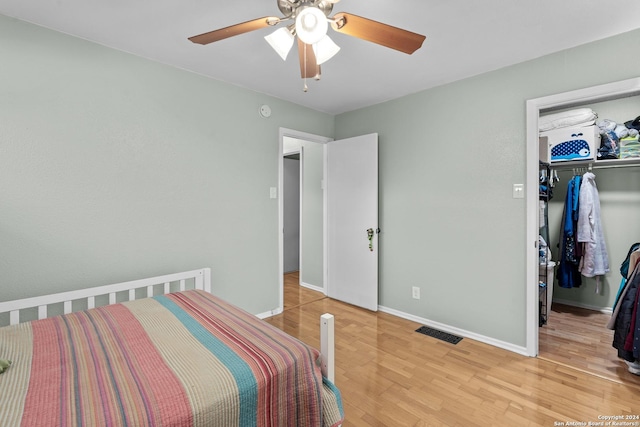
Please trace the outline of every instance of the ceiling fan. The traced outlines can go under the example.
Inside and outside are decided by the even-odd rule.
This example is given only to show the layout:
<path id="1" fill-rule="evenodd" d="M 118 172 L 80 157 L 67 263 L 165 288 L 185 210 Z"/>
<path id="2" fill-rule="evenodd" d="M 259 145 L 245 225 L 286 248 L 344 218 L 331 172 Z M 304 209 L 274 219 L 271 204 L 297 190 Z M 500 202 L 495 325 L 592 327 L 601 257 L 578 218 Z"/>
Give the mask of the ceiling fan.
<path id="1" fill-rule="evenodd" d="M 330 17 L 333 7 L 339 0 L 276 0 L 283 17 L 267 16 L 198 35 L 188 38 L 192 42 L 204 45 L 249 32 L 271 26 L 275 26 L 282 22 L 293 21 L 288 26 L 280 28 L 264 38 L 285 61 L 297 35 L 301 77 L 319 79 L 321 72 L 320 65 L 335 55 L 341 49 L 326 35 L 329 24 L 335 31 L 375 43 L 410 55 L 422 46 L 425 36 L 345 12 L 339 12 Z"/>

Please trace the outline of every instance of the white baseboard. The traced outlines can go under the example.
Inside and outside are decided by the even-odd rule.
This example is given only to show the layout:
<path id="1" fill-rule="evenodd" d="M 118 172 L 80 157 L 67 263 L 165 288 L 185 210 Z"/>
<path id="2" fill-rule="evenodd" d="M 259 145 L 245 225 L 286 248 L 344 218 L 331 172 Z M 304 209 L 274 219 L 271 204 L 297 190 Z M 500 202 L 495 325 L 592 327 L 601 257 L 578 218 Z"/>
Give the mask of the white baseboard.
<path id="1" fill-rule="evenodd" d="M 402 318 L 449 333 L 471 339 L 500 348 L 525 356 L 530 356 L 527 352 L 526 347 L 516 345 L 455 327 L 444 324 L 390 308 L 383 306 L 378 306 L 379 311 L 393 315 Z M 256 316 L 261 319 L 268 318 L 282 313 L 284 308 L 280 307 L 264 313 L 257 314 Z M 311 285 L 301 283 L 301 286 L 324 293 L 324 289 Z M 564 304 L 566 302 L 557 301 Z"/>
<path id="2" fill-rule="evenodd" d="M 526 356 L 528 356 L 526 347 L 516 345 L 472 332 L 433 321 L 383 306 L 379 306 L 378 309 L 383 312 L 402 318 L 409 320 L 446 332 L 478 341 L 500 348 Z"/>
<path id="3" fill-rule="evenodd" d="M 265 319 L 283 313 L 283 307 L 279 307 L 270 311 L 258 314 L 255 316 L 261 319 Z M 300 285 L 311 290 L 319 292 L 326 295 L 324 288 L 309 284 L 302 282 L 301 281 Z"/>
<path id="4" fill-rule="evenodd" d="M 575 301 L 559 299 L 553 299 L 552 304 L 555 303 L 581 308 L 587 309 L 599 312 L 606 314 L 612 314 L 613 311 L 612 308 L 604 307 L 593 306 Z"/>
<path id="5" fill-rule="evenodd" d="M 311 290 L 316 291 L 322 293 L 326 295 L 324 288 L 319 286 L 313 285 L 303 282 L 301 282 L 300 285 L 301 286 Z"/>
<path id="6" fill-rule="evenodd" d="M 283 312 L 283 308 L 281 307 L 279 307 L 275 309 L 264 313 L 256 314 L 256 318 L 257 317 L 261 319 L 265 319 L 282 313 Z"/>

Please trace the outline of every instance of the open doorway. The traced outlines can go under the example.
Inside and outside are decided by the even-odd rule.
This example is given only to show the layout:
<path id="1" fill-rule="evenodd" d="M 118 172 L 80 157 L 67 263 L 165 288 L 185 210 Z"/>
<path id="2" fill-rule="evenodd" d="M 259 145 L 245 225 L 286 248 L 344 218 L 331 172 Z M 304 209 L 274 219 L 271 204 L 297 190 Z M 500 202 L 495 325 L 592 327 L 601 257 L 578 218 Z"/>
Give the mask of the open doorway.
<path id="1" fill-rule="evenodd" d="M 316 226 L 321 225 L 322 221 L 320 213 L 314 214 L 307 209 L 309 202 L 304 200 L 306 196 L 312 201 L 317 195 L 310 189 L 305 190 L 304 179 L 305 174 L 304 163 L 304 144 L 285 139 L 285 152 L 283 156 L 283 189 L 282 193 L 283 205 L 283 270 L 284 302 L 283 309 L 285 310 L 324 298 L 325 294 L 321 288 L 307 283 L 312 276 L 307 272 L 303 275 L 301 271 L 303 252 L 301 248 L 313 245 L 313 241 L 302 242 L 303 233 L 301 233 L 302 226 L 305 216 L 307 221 L 316 221 Z M 317 172 L 308 174 L 307 178 L 313 181 L 321 178 Z M 287 150 L 291 144 L 296 146 L 294 151 Z M 313 268 L 313 264 L 306 263 L 307 268 Z M 324 249 L 320 246 L 316 252 L 320 252 Z M 304 275 L 306 282 L 300 281 Z M 307 257 L 312 253 L 307 250 Z"/>
<path id="2" fill-rule="evenodd" d="M 282 194 L 283 202 L 283 218 L 284 222 L 283 233 L 283 266 L 284 274 L 299 273 L 300 267 L 300 244 L 301 206 L 302 202 L 301 185 L 302 170 L 301 153 L 302 150 L 284 154 L 283 163 L 283 190 Z"/>
<path id="3" fill-rule="evenodd" d="M 281 129 L 279 145 L 280 155 L 279 176 L 280 196 L 280 220 L 279 229 L 283 231 L 280 237 L 279 258 L 280 270 L 281 308 L 287 308 L 315 298 L 323 298 L 326 294 L 326 237 L 325 194 L 323 183 L 325 171 L 324 158 L 324 144 L 332 139 L 288 129 Z"/>

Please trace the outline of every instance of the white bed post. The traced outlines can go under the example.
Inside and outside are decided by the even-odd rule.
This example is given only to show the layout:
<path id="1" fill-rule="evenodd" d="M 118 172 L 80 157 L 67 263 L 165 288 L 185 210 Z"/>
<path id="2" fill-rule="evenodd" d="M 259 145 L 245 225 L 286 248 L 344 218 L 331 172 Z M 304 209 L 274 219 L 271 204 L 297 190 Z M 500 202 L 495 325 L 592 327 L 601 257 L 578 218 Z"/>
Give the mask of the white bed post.
<path id="1" fill-rule="evenodd" d="M 334 355 L 335 349 L 334 326 L 334 316 L 328 313 L 326 313 L 321 316 L 321 337 L 320 335 L 322 360 L 321 368 L 323 376 L 330 380 L 333 384 L 335 381 L 335 372 Z"/>

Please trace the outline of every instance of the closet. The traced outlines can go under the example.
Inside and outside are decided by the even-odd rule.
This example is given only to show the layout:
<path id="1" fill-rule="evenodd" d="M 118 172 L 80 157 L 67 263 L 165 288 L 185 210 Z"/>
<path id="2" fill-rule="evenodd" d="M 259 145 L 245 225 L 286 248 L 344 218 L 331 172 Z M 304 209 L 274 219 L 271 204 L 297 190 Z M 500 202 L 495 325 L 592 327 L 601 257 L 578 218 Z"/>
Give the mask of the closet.
<path id="1" fill-rule="evenodd" d="M 558 182 L 549 182 L 552 186 L 549 196 L 540 191 L 540 202 L 546 201 L 546 209 L 540 208 L 539 232 L 552 254 L 543 266 L 540 257 L 539 280 L 547 288 L 540 287 L 540 329 L 547 328 L 562 328 L 563 323 L 553 324 L 554 315 L 563 310 L 563 316 L 579 316 L 578 321 L 585 324 L 595 319 L 600 323 L 610 315 L 621 283 L 620 265 L 632 244 L 640 241 L 640 158 L 603 160 L 575 160 L 548 164 L 539 162 L 539 178 L 557 176 Z M 563 226 L 565 202 L 569 182 L 575 176 L 582 176 L 588 172 L 594 174 L 599 197 L 602 228 L 608 254 L 609 271 L 598 280 L 582 276 L 579 287 L 567 288 L 558 286 L 557 268 L 561 254 L 561 231 Z M 608 119 L 621 123 L 635 118 L 640 115 L 640 93 L 632 91 L 620 97 L 581 103 L 573 103 L 564 107 L 540 111 L 540 116 L 574 108 L 588 107 L 598 114 L 596 123 Z M 587 337 L 580 337 L 581 328 L 562 332 L 563 339 L 587 342 Z M 616 362 L 616 350 L 611 346 L 613 331 L 607 329 L 606 333 L 611 339 L 603 344 L 607 349 L 597 349 L 610 354 L 614 366 Z M 579 307 L 574 314 L 566 314 L 569 310 L 563 309 L 554 311 L 554 307 Z M 545 330 L 539 334 L 541 348 L 545 347 L 543 340 L 551 336 Z M 616 375 L 625 376 L 624 363 L 619 359 L 620 368 Z M 630 382 L 635 382 L 639 379 L 628 373 Z M 585 354 L 594 349 L 584 348 Z"/>
<path id="2" fill-rule="evenodd" d="M 604 285 L 599 293 L 595 293 L 595 279 L 583 278 L 581 287 L 568 289 L 555 286 L 553 298 L 561 303 L 597 310 L 610 310 L 614 302 L 620 280 L 619 265 L 626 256 L 629 246 L 640 239 L 640 223 L 637 219 L 640 213 L 640 158 L 630 159 L 562 162 L 550 165 L 550 170 L 556 172 L 558 179 L 553 188 L 553 196 L 548 204 L 548 242 L 554 262 L 558 260 L 561 223 L 568 183 L 573 176 L 591 172 L 595 175 L 600 202 L 602 226 L 608 251 L 610 271 L 604 278 Z M 623 99 L 606 101 L 587 105 L 598 114 L 598 121 L 609 118 L 621 122 L 632 116 L 640 115 L 640 95 Z"/>

